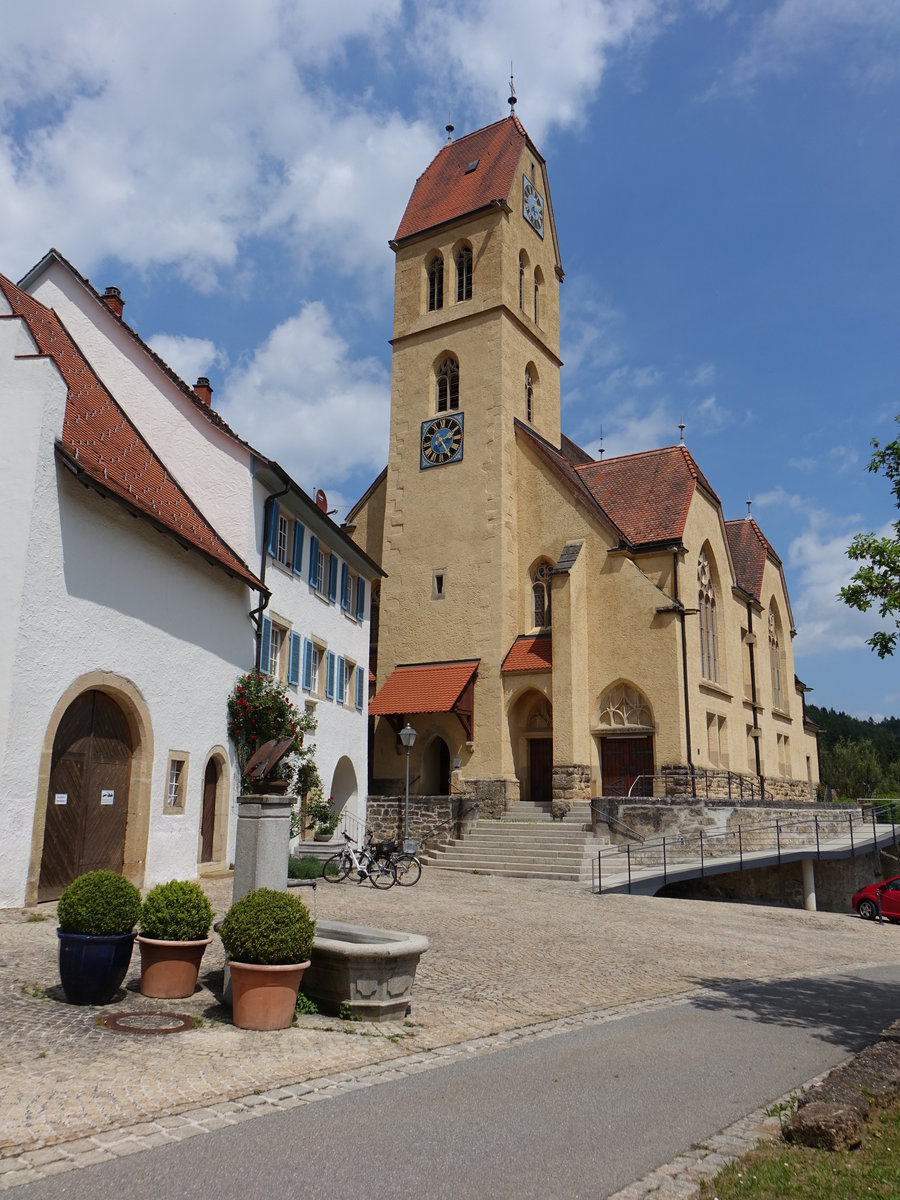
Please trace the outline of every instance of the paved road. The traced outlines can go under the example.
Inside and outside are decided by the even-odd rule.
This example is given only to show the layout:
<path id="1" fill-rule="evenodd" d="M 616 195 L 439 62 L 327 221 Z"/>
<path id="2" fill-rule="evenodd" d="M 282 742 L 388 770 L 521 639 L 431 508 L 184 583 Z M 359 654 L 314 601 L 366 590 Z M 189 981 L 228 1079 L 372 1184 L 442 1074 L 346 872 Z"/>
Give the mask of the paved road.
<path id="1" fill-rule="evenodd" d="M 185 1199 L 215 1197 L 220 1200 L 268 1193 L 339 1200 L 369 1193 L 442 1200 L 477 1192 L 495 1200 L 609 1195 L 742 1116 L 833 1065 L 874 1038 L 896 1015 L 900 964 L 830 977 L 818 976 L 759 984 L 742 980 L 651 1011 L 533 1041 L 384 1084 L 350 1092 L 193 1139 L 15 1188 L 16 1200 L 53 1200 L 58 1197 L 114 1200 L 141 1189 Z"/>

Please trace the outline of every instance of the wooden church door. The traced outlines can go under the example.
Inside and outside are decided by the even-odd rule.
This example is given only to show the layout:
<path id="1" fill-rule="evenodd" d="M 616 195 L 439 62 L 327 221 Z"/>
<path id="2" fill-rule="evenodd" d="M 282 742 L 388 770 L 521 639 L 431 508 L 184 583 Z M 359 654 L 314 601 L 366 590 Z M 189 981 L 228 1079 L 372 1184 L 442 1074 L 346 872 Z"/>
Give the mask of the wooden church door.
<path id="1" fill-rule="evenodd" d="M 55 900 L 72 880 L 86 871 L 102 869 L 121 872 L 124 862 L 124 848 L 133 747 L 130 731 L 122 710 L 109 696 L 98 691 L 88 691 L 79 696 L 64 713 L 54 738 L 38 896 L 38 901 Z"/>
<path id="2" fill-rule="evenodd" d="M 552 800 L 552 782 L 553 738 L 529 738 L 529 768 L 530 800 L 534 802 L 548 802 Z"/>
<path id="3" fill-rule="evenodd" d="M 202 815 L 201 826 L 201 852 L 200 861 L 205 863 L 213 861 L 216 804 L 219 776 L 218 767 L 214 759 L 210 759 L 206 768 L 204 780 Z"/>
<path id="4" fill-rule="evenodd" d="M 651 737 L 634 737 L 626 738 L 604 737 L 602 741 L 602 795 L 626 797 L 634 784 L 632 795 L 649 797 L 652 793 L 653 754 Z"/>

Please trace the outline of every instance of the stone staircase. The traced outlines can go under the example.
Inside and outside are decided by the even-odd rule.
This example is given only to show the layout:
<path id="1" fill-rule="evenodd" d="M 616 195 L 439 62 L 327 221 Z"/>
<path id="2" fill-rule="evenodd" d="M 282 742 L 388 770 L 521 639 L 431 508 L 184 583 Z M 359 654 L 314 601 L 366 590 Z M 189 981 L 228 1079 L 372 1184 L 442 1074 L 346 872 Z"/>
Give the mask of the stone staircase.
<path id="1" fill-rule="evenodd" d="M 607 836 L 595 838 L 592 833 L 589 802 L 576 802 L 563 820 L 553 821 L 549 803 L 519 801 L 500 819 L 479 818 L 466 837 L 420 855 L 423 861 L 436 869 L 514 877 L 590 882 L 597 851 L 610 843 Z"/>

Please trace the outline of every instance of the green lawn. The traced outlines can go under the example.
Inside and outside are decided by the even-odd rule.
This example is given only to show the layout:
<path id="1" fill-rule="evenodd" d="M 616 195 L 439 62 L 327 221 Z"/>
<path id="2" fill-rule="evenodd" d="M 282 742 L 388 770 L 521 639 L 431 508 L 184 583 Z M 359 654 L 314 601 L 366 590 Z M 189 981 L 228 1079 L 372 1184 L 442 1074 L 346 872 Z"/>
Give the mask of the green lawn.
<path id="1" fill-rule="evenodd" d="M 792 1146 L 780 1141 L 765 1143 L 701 1187 L 700 1196 L 705 1200 L 838 1200 L 897 1199 L 900 1195 L 900 1101 L 869 1121 L 861 1148 L 854 1151 L 830 1152 Z"/>

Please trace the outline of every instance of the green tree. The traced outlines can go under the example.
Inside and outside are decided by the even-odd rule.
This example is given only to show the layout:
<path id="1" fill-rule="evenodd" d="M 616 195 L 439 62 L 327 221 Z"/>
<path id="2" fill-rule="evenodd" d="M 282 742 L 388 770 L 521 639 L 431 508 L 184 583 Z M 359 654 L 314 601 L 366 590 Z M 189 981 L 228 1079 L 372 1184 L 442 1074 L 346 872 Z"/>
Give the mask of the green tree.
<path id="1" fill-rule="evenodd" d="M 878 537 L 874 533 L 856 534 L 847 551 L 848 558 L 862 564 L 853 575 L 850 583 L 840 590 L 840 596 L 845 603 L 864 612 L 876 603 L 881 617 L 892 617 L 896 628 L 877 631 L 867 642 L 881 658 L 892 655 L 895 648 L 900 627 L 900 520 L 893 522 L 893 536 Z M 900 510 L 900 436 L 882 447 L 877 440 L 872 440 L 875 451 L 867 469 L 872 472 L 883 472 L 891 483 L 892 491 Z M 900 425 L 900 414 L 895 419 Z"/>
<path id="2" fill-rule="evenodd" d="M 842 799 L 850 800 L 860 799 L 875 795 L 882 780 L 882 770 L 872 742 L 868 739 L 852 741 L 846 738 L 840 738 L 831 750 L 823 750 L 820 754 L 820 772 L 823 783 L 832 787 Z"/>

